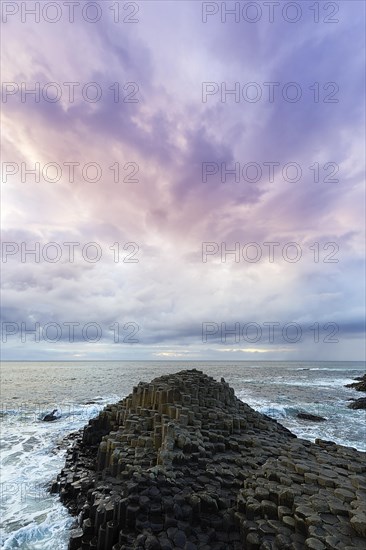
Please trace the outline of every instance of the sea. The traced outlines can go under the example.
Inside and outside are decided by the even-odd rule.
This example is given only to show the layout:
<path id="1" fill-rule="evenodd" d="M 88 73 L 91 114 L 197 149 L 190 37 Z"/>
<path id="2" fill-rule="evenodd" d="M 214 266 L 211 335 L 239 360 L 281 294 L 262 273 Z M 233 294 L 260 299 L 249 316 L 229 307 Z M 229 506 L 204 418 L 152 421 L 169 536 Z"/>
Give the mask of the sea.
<path id="1" fill-rule="evenodd" d="M 195 367 L 218 380 L 222 377 L 234 388 L 237 396 L 256 410 L 274 418 L 298 436 L 307 440 L 326 439 L 366 452 L 366 411 L 347 409 L 349 399 L 361 397 L 360 392 L 343 387 L 365 372 L 365 364 L 361 362 L 239 362 L 133 361 L 91 362 L 2 362 L 1 367 L 1 510 L 1 548 L 29 550 L 67 550 L 69 529 L 75 526 L 75 518 L 71 517 L 56 495 L 48 493 L 49 485 L 63 467 L 67 445 L 67 435 L 81 428 L 107 404 L 118 401 L 130 393 L 138 381 L 149 381 L 157 376 Z M 325 417 L 327 421 L 318 423 L 297 419 L 297 412 L 306 412 Z M 58 419 L 53 422 L 43 422 L 42 417 L 55 409 Z"/>

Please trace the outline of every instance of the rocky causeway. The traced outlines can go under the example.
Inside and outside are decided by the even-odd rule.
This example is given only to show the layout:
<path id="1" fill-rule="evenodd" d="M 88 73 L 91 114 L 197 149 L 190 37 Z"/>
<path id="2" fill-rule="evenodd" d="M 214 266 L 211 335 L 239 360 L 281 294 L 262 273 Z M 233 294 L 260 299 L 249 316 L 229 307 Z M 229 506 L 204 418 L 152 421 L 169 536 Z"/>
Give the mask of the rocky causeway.
<path id="1" fill-rule="evenodd" d="M 139 383 L 128 397 L 113 405 L 109 405 L 82 430 L 72 436 L 73 443 L 68 450 L 65 466 L 52 485 L 52 491 L 59 493 L 62 501 L 76 517 L 76 528 L 70 531 L 69 550 L 160 550 L 184 549 L 189 550 L 268 550 L 273 549 L 346 550 L 366 548 L 366 454 L 351 448 L 318 439 L 314 443 L 298 438 L 274 420 L 257 412 L 236 397 L 233 390 L 223 379 L 219 382 L 197 370 L 189 370 Z"/>

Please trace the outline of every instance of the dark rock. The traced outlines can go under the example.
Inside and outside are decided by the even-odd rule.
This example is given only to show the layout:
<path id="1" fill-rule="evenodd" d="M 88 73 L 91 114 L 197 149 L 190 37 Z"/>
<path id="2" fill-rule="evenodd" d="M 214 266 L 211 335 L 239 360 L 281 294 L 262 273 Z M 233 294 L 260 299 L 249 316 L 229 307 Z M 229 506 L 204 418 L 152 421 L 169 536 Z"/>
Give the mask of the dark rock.
<path id="1" fill-rule="evenodd" d="M 311 538 L 306 539 L 305 542 L 305 549 L 308 550 L 325 550 L 326 548 L 326 546 L 318 539 L 310 537 Z"/>
<path id="2" fill-rule="evenodd" d="M 186 543 L 186 536 L 184 532 L 180 530 L 178 530 L 174 536 L 174 538 L 173 540 L 175 544 L 178 548 L 184 548 L 184 547 Z"/>
<path id="3" fill-rule="evenodd" d="M 366 392 L 366 374 L 361 377 L 358 377 L 356 378 L 357 382 L 352 383 L 345 385 L 345 387 L 350 388 L 352 388 L 358 391 Z"/>
<path id="4" fill-rule="evenodd" d="M 171 550 L 173 549 L 173 545 L 169 539 L 165 538 L 159 538 L 160 550 Z"/>
<path id="5" fill-rule="evenodd" d="M 145 542 L 145 546 L 144 544 L 146 550 L 160 550 L 160 545 L 159 541 L 156 537 L 152 535 L 148 535 L 146 538 Z"/>
<path id="6" fill-rule="evenodd" d="M 315 415 L 308 413 L 301 413 L 301 412 L 297 414 L 297 417 L 300 419 L 312 421 L 317 422 L 322 421 L 326 421 L 327 419 L 323 417 Z"/>
<path id="7" fill-rule="evenodd" d="M 42 419 L 43 421 L 50 422 L 57 420 L 59 417 L 58 418 L 55 414 L 57 411 L 57 409 L 55 409 L 50 413 L 46 414 Z"/>
<path id="8" fill-rule="evenodd" d="M 348 406 L 348 408 L 356 410 L 361 409 L 366 409 L 366 398 L 362 397 L 364 398 L 360 398 L 353 401 Z"/>
<path id="9" fill-rule="evenodd" d="M 82 539 L 83 535 L 83 530 L 80 528 L 76 529 L 75 529 L 70 532 L 69 546 L 69 550 L 78 550 L 81 544 Z"/>
<path id="10" fill-rule="evenodd" d="M 171 550 L 175 549 L 196 550 L 290 550 L 365 547 L 365 508 L 363 503 L 366 491 L 364 454 L 317 438 L 315 444 L 298 438 L 274 420 L 258 413 L 235 397 L 234 392 L 225 381 L 218 382 L 198 371 L 193 370 L 160 377 L 149 383 L 140 383 L 128 397 L 113 405 L 109 405 L 81 431 L 67 438 L 74 443 L 67 451 L 65 467 L 51 486 L 52 491 L 59 491 L 61 500 L 78 519 L 80 527 L 70 533 L 69 550 Z M 306 415 L 305 420 L 325 420 L 306 413 L 298 413 Z"/>

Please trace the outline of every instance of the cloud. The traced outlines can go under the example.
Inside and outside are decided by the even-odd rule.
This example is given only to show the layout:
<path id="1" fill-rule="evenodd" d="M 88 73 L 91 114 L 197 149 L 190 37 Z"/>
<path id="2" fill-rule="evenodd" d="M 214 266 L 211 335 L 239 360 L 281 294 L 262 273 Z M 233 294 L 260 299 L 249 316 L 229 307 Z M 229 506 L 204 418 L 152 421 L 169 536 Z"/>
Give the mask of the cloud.
<path id="1" fill-rule="evenodd" d="M 41 254 L 39 263 L 16 252 L 3 266 L 4 322 L 27 323 L 98 323 L 103 329 L 102 339 L 94 344 L 81 338 L 70 347 L 66 331 L 54 345 L 29 345 L 9 338 L 8 357 L 65 355 L 87 353 L 92 357 L 111 356 L 221 358 L 225 354 L 261 353 L 278 358 L 362 358 L 360 341 L 361 298 L 364 294 L 363 145 L 364 84 L 361 80 L 363 17 L 355 18 L 352 2 L 342 3 L 339 24 L 313 23 L 308 10 L 299 24 L 261 21 L 257 24 L 222 22 L 217 16 L 202 24 L 200 4 L 187 2 L 165 3 L 142 3 L 139 25 L 115 25 L 110 17 L 93 26 L 78 19 L 73 23 L 26 25 L 13 21 L 5 31 L 9 38 L 5 45 L 6 81 L 29 84 L 59 82 L 64 93 L 61 102 L 22 100 L 20 93 L 10 97 L 4 105 L 4 161 L 18 164 L 19 171 L 3 183 L 4 215 L 3 241 L 33 247 L 39 242 Z M 290 347 L 238 346 L 222 348 L 202 343 L 202 322 L 258 322 L 337 323 L 344 328 L 339 346 L 314 345 L 308 341 Z M 247 82 L 257 82 L 264 96 L 257 102 L 220 100 L 220 92 L 202 103 L 202 82 L 224 83 L 229 90 L 238 81 L 241 91 Z M 122 327 L 130 321 L 140 326 L 139 343 L 129 346 L 113 345 L 113 323 Z M 96 104 L 82 98 L 81 89 L 87 82 L 96 82 L 104 92 Z M 283 85 L 296 81 L 303 94 L 296 104 L 282 98 Z M 45 181 L 42 168 L 53 161 L 63 169 L 58 182 Z M 45 246 L 53 241 L 61 247 L 63 255 L 55 264 L 42 256 Z M 256 243 L 263 255 L 256 263 L 244 259 L 243 252 L 247 243 Z M 282 250 L 293 241 L 303 252 L 298 262 L 287 261 Z M 87 181 L 82 168 L 96 162 L 103 174 L 98 182 Z M 258 165 L 262 173 L 258 181 L 245 180 L 242 169 L 247 163 Z M 89 261 L 81 252 L 92 242 L 103 252 L 99 262 Z M 202 263 L 202 242 L 217 243 L 219 252 Z M 295 182 L 284 176 L 288 162 L 301 166 L 301 178 Z M 114 102 L 117 82 L 122 97 L 135 90 L 139 103 Z M 68 102 L 64 82 L 79 82 L 74 103 Z M 279 82 L 273 104 L 266 100 L 267 82 Z M 202 162 L 214 163 L 218 173 L 202 179 Z M 240 182 L 230 174 L 222 181 L 222 165 L 231 170 L 240 163 Z M 275 262 L 269 262 L 266 242 L 278 243 Z M 75 262 L 70 261 L 65 243 L 78 242 Z M 223 262 L 220 249 L 233 250 L 239 242 L 239 262 L 230 253 Z M 37 161 L 40 165 L 40 182 L 21 170 L 32 169 Z M 138 263 L 123 262 L 136 246 Z M 74 182 L 65 163 L 77 162 Z M 339 103 L 323 103 L 332 90 Z M 268 163 L 274 163 L 273 180 L 269 181 Z M 116 162 L 119 167 L 119 183 L 114 182 Z M 14 43 L 22 44 L 14 57 Z M 314 99 L 319 81 L 319 103 Z M 138 87 L 123 88 L 129 81 Z M 329 255 L 340 262 L 328 263 Z"/>

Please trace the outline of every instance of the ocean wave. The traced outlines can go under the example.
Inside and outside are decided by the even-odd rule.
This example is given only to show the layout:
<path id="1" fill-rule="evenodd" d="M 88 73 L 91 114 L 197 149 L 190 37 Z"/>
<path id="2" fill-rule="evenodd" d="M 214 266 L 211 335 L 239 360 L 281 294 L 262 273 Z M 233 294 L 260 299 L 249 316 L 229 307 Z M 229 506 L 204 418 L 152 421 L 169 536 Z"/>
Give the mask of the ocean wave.
<path id="1" fill-rule="evenodd" d="M 27 525 L 23 525 L 16 528 L 10 533 L 2 532 L 3 550 L 10 550 L 19 549 L 24 550 L 43 550 L 50 547 L 54 550 L 66 550 L 68 542 L 68 529 L 72 527 L 74 519 L 70 517 L 65 508 L 59 503 L 55 503 L 54 507 L 43 517 L 32 519 Z"/>
<path id="2" fill-rule="evenodd" d="M 299 412 L 300 412 L 298 408 L 293 407 L 289 406 L 289 407 L 278 405 L 271 405 L 267 406 L 262 406 L 255 409 L 262 414 L 264 414 L 273 418 L 285 418 L 289 416 L 295 416 Z"/>
<path id="3" fill-rule="evenodd" d="M 118 400 L 110 396 L 103 398 L 94 398 L 92 403 L 58 403 L 59 418 L 52 422 L 41 421 L 44 415 L 57 407 L 30 402 L 20 407 L 13 405 L 5 410 L 1 420 L 3 473 L 0 487 L 1 493 L 1 513 L 4 524 L 2 539 L 4 549 L 41 550 L 52 548 L 56 550 L 67 550 L 67 526 L 70 521 L 70 516 L 56 495 L 51 495 L 48 491 L 49 484 L 60 471 L 64 463 L 65 447 L 62 443 L 64 436 L 78 430 L 88 423 L 89 419 L 97 415 L 106 404 Z"/>
<path id="4" fill-rule="evenodd" d="M 364 425 L 364 411 L 359 410 L 354 411 L 347 408 L 348 401 L 338 400 L 330 404 L 304 403 L 299 403 L 296 407 L 289 405 L 282 405 L 277 403 L 256 405 L 248 403 L 257 411 L 270 417 L 278 421 L 295 434 L 297 437 L 313 441 L 318 438 L 333 441 L 338 444 L 343 445 L 357 449 L 361 451 L 366 451 L 366 433 Z M 297 414 L 300 412 L 305 412 L 326 418 L 326 422 L 319 422 L 305 421 L 298 419 Z"/>
<path id="5" fill-rule="evenodd" d="M 301 367 L 294 369 L 297 371 L 320 371 L 339 372 L 349 372 L 349 369 L 336 368 L 322 367 Z"/>

